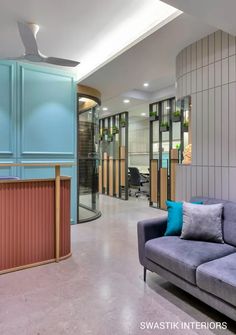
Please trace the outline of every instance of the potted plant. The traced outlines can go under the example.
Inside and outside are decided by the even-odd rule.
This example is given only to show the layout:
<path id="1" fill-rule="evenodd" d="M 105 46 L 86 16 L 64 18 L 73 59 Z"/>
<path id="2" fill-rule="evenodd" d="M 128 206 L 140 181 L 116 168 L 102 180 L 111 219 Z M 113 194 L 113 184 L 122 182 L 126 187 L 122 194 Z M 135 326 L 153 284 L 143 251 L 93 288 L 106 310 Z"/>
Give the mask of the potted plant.
<path id="1" fill-rule="evenodd" d="M 189 125 L 189 121 L 187 120 L 186 119 L 183 123 L 183 132 L 188 132 Z"/>
<path id="2" fill-rule="evenodd" d="M 119 128 L 117 126 L 113 126 L 112 129 L 112 134 L 115 135 L 119 133 Z"/>
<path id="3" fill-rule="evenodd" d="M 169 125 L 167 121 L 162 121 L 160 125 L 160 130 L 161 132 L 165 132 L 169 130 Z"/>
<path id="4" fill-rule="evenodd" d="M 103 135 L 107 135 L 108 133 L 108 128 L 103 128 L 102 133 Z"/>
<path id="5" fill-rule="evenodd" d="M 176 147 L 175 148 L 179 150 L 180 150 L 180 144 L 176 144 Z"/>
<path id="6" fill-rule="evenodd" d="M 110 142 L 114 141 L 113 140 L 113 135 L 109 133 L 107 137 L 107 141 Z"/>
<path id="7" fill-rule="evenodd" d="M 179 122 L 181 119 L 181 114 L 180 110 L 175 110 L 177 111 L 173 112 L 172 117 L 172 122 Z"/>
<path id="8" fill-rule="evenodd" d="M 149 116 L 150 121 L 153 121 L 158 120 L 158 116 L 156 111 L 154 112 L 155 111 L 150 111 Z"/>
<path id="9" fill-rule="evenodd" d="M 121 118 L 120 121 L 120 123 L 121 127 L 125 127 L 126 125 L 126 119 L 125 118 Z"/>

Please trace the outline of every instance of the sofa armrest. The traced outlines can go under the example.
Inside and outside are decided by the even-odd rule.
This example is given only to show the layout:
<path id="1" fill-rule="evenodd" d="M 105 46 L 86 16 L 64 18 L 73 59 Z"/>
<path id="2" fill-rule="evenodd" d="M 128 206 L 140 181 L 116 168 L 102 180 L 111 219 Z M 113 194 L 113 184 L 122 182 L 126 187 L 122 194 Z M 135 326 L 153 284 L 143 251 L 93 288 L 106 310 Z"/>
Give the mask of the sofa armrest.
<path id="1" fill-rule="evenodd" d="M 142 265 L 144 265 L 144 261 L 145 255 L 144 256 L 145 248 L 145 243 L 149 240 L 155 238 L 157 238 L 163 236 L 166 230 L 167 222 L 167 215 L 164 216 L 156 218 L 143 220 L 138 222 L 137 224 L 138 244 L 139 260 Z"/>

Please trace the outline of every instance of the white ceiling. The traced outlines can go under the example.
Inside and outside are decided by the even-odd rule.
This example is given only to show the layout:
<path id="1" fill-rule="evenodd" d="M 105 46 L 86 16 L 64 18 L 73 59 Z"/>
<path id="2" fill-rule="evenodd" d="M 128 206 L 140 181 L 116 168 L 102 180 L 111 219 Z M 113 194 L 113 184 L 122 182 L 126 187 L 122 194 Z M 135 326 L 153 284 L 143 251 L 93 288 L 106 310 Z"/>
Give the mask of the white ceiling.
<path id="1" fill-rule="evenodd" d="M 198 18 L 201 21 L 198 23 L 204 22 L 215 27 L 231 34 L 236 35 L 236 21 L 235 17 L 236 9 L 236 0 L 162 0 L 162 1 L 171 5 L 177 8 Z"/>
<path id="2" fill-rule="evenodd" d="M 81 82 L 84 84 L 99 89 L 102 94 L 102 105 L 108 107 L 106 114 L 120 112 L 127 110 L 131 112 L 131 115 L 136 116 L 141 113 L 135 111 L 138 105 L 152 101 L 156 101 L 158 93 L 156 92 L 166 87 L 172 86 L 168 96 L 175 96 L 174 86 L 175 80 L 175 60 L 176 56 L 184 47 L 216 30 L 216 29 L 206 24 L 199 25 L 199 21 L 191 16 L 186 14 L 182 14 L 128 50 Z M 129 104 L 123 104 L 124 97 L 131 99 Z M 142 87 L 145 81 L 149 82 L 149 88 Z M 159 97 L 168 95 L 165 91 Z"/>
<path id="3" fill-rule="evenodd" d="M 97 88 L 102 92 L 103 102 L 109 109 L 107 113 L 129 110 L 135 115 L 139 115 L 141 110 L 147 107 L 149 102 L 166 95 L 174 94 L 175 68 L 175 57 L 180 50 L 194 41 L 220 28 L 230 33 L 236 34 L 236 22 L 235 18 L 236 6 L 236 0 L 144 0 L 85 0 L 72 0 L 68 1 L 62 0 L 0 0 L 0 58 L 21 55 L 24 51 L 17 29 L 17 21 L 33 22 L 39 24 L 38 42 L 41 52 L 45 55 L 72 59 L 82 61 L 75 71 L 76 77 L 83 79 L 82 83 Z M 130 98 L 130 104 L 125 106 L 122 102 L 125 96 Z M 167 3 L 189 14 L 182 14 L 165 3 Z M 143 81 L 149 81 L 150 87 L 143 89 Z"/>
<path id="4" fill-rule="evenodd" d="M 45 55 L 79 60 L 81 63 L 75 70 L 76 78 L 81 78 L 92 72 L 138 41 L 157 29 L 170 20 L 180 14 L 180 11 L 158 0 L 114 0 L 110 1 L 104 0 L 53 0 L 1 0 L 0 5 L 0 58 L 20 56 L 24 51 L 17 29 L 17 21 L 33 22 L 39 25 L 40 29 L 37 36 L 40 51 Z"/>

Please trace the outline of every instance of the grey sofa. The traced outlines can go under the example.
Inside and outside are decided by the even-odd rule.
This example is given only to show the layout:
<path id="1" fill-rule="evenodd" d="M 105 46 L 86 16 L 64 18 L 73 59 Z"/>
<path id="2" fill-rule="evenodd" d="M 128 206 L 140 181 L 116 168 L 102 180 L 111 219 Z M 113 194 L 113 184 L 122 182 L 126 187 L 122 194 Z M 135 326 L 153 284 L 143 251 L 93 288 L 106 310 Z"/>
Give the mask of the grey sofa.
<path id="1" fill-rule="evenodd" d="M 141 264 L 144 268 L 144 279 L 146 282 L 146 271 L 149 270 L 156 273 L 177 286 L 201 300 L 212 307 L 236 321 L 236 203 L 215 199 L 199 197 L 195 197 L 190 201 L 203 201 L 204 204 L 224 203 L 223 216 L 223 224 L 224 244 L 200 241 L 184 240 L 177 236 L 163 236 L 165 232 L 167 223 L 167 215 L 156 219 L 149 219 L 138 222 L 138 239 L 139 259 Z"/>

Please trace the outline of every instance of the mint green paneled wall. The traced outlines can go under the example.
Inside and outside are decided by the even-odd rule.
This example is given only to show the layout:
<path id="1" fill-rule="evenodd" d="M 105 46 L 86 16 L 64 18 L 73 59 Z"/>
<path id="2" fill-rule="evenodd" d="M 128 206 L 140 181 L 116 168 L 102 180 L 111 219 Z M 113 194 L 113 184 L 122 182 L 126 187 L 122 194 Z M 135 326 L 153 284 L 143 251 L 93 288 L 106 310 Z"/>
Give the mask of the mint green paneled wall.
<path id="1" fill-rule="evenodd" d="M 34 66 L 26 63 L 8 62 L 0 61 L 0 162 L 18 163 L 61 162 L 76 163 L 76 110 L 75 106 L 76 98 L 76 86 L 72 75 L 48 67 Z M 42 178 L 53 177 L 54 173 L 53 168 L 46 168 L 20 167 L 9 169 L 5 168 L 0 170 L 0 175 L 16 175 L 22 178 Z M 76 167 L 62 169 L 62 174 L 72 176 L 72 185 L 71 217 L 73 222 L 76 222 Z"/>

